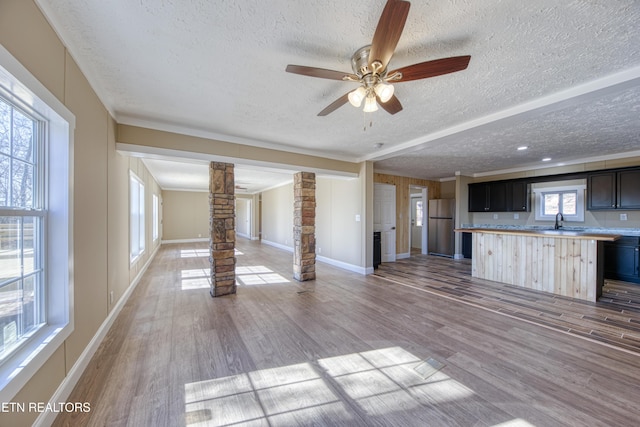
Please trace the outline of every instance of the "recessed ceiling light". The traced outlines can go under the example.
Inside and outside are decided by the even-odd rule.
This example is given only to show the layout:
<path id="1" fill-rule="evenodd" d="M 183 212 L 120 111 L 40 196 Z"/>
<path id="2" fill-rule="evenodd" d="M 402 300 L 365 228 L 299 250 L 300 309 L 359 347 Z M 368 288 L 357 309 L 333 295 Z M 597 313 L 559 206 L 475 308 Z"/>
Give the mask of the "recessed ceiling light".
<path id="1" fill-rule="evenodd" d="M 543 158 L 542 161 L 545 162 L 549 161 L 552 159 L 549 157 L 545 157 L 547 158 Z"/>
<path id="2" fill-rule="evenodd" d="M 519 151 L 523 151 L 528 149 L 528 146 L 521 146 L 516 149 Z"/>

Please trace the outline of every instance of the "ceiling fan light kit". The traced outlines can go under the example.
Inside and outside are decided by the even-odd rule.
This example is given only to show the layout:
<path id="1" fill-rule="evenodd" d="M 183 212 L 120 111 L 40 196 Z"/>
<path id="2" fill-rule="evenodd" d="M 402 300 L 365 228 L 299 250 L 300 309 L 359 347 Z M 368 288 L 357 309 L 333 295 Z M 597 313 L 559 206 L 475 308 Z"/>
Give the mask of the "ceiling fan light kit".
<path id="1" fill-rule="evenodd" d="M 357 50 L 353 55 L 351 59 L 353 74 L 313 67 L 289 65 L 285 68 L 287 72 L 315 77 L 361 83 L 358 88 L 342 96 L 324 109 L 317 115 L 324 116 L 329 114 L 348 102 L 358 109 L 364 100 L 363 112 L 372 112 L 378 110 L 378 104 L 390 114 L 395 114 L 403 109 L 402 105 L 394 93 L 394 86 L 389 82 L 401 82 L 433 77 L 466 69 L 470 60 L 470 56 L 453 57 L 423 62 L 387 72 L 387 66 L 393 54 L 403 30 L 408 14 L 410 5 L 409 1 L 395 0 L 388 0 L 385 6 L 375 31 L 372 43 Z"/>

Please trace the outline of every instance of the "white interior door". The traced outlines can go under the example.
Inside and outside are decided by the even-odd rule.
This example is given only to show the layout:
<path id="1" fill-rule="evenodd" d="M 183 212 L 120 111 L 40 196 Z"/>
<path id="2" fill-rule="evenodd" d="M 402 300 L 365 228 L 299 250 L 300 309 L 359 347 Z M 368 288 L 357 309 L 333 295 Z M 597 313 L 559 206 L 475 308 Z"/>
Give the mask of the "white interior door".
<path id="1" fill-rule="evenodd" d="M 394 262 L 396 259 L 396 189 L 394 185 L 376 183 L 374 187 L 374 231 L 381 231 L 381 262 Z"/>

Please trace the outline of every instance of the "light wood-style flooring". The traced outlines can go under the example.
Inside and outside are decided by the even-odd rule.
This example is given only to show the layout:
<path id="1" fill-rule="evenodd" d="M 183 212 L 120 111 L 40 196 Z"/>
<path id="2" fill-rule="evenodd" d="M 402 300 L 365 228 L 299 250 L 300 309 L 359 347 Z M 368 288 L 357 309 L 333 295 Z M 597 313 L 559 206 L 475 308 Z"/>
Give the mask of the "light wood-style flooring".
<path id="1" fill-rule="evenodd" d="M 91 403 L 91 413 L 59 415 L 55 426 L 294 426 L 298 425 L 399 426 L 635 426 L 640 418 L 638 386 L 640 379 L 640 355 L 629 348 L 534 323 L 535 314 L 518 315 L 518 303 L 501 313 L 490 296 L 473 296 L 475 280 L 470 277 L 468 263 L 429 257 L 406 260 L 414 275 L 399 280 L 396 265 L 384 264 L 376 275 L 364 276 L 319 263 L 316 282 L 293 282 L 291 253 L 242 239 L 238 243 L 238 295 L 213 299 L 208 295 L 208 244 L 164 245 L 119 316 L 68 400 Z M 528 296 L 514 292 L 501 295 L 505 299 L 541 308 Z M 444 366 L 439 370 L 414 369 L 430 357 Z M 466 287 L 464 291 L 434 289 L 445 283 Z M 557 304 L 571 306 L 566 312 L 577 313 L 583 308 L 561 299 Z M 586 307 L 589 318 L 600 307 Z M 554 313 L 566 313 L 564 308 L 556 308 Z"/>

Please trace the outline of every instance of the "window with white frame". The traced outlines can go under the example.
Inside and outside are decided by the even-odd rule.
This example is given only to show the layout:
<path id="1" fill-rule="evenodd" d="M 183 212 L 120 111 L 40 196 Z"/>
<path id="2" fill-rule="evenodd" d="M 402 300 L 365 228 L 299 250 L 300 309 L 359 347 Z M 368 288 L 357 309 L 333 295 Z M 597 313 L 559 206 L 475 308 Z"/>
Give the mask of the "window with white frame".
<path id="1" fill-rule="evenodd" d="M 132 262 L 143 253 L 145 248 L 145 192 L 144 183 L 132 172 L 130 172 L 130 258 Z"/>
<path id="2" fill-rule="evenodd" d="M 9 402 L 73 331 L 73 313 L 72 309 L 73 281 L 72 266 L 73 251 L 72 210 L 73 202 L 71 190 L 72 172 L 70 168 L 75 117 L 7 51 L 0 45 L 0 401 Z"/>
<path id="3" fill-rule="evenodd" d="M 44 191 L 41 178 L 44 170 L 42 158 L 43 146 L 42 129 L 45 123 L 31 111 L 24 110 L 0 96 L 0 307 L 0 361 L 4 360 L 17 347 L 44 324 L 44 276 L 43 261 L 44 247 L 43 236 L 47 213 L 44 207 Z"/>
<path id="4" fill-rule="evenodd" d="M 543 187 L 534 189 L 534 194 L 536 194 L 536 220 L 555 220 L 557 214 L 561 213 L 565 221 L 575 221 L 580 222 L 584 221 L 584 194 L 586 187 L 585 185 L 570 185 L 572 186 L 554 187 Z"/>
<path id="5" fill-rule="evenodd" d="M 157 195 L 153 193 L 153 197 L 152 210 L 153 208 L 152 217 L 153 239 L 154 243 L 159 237 L 159 199 Z"/>

